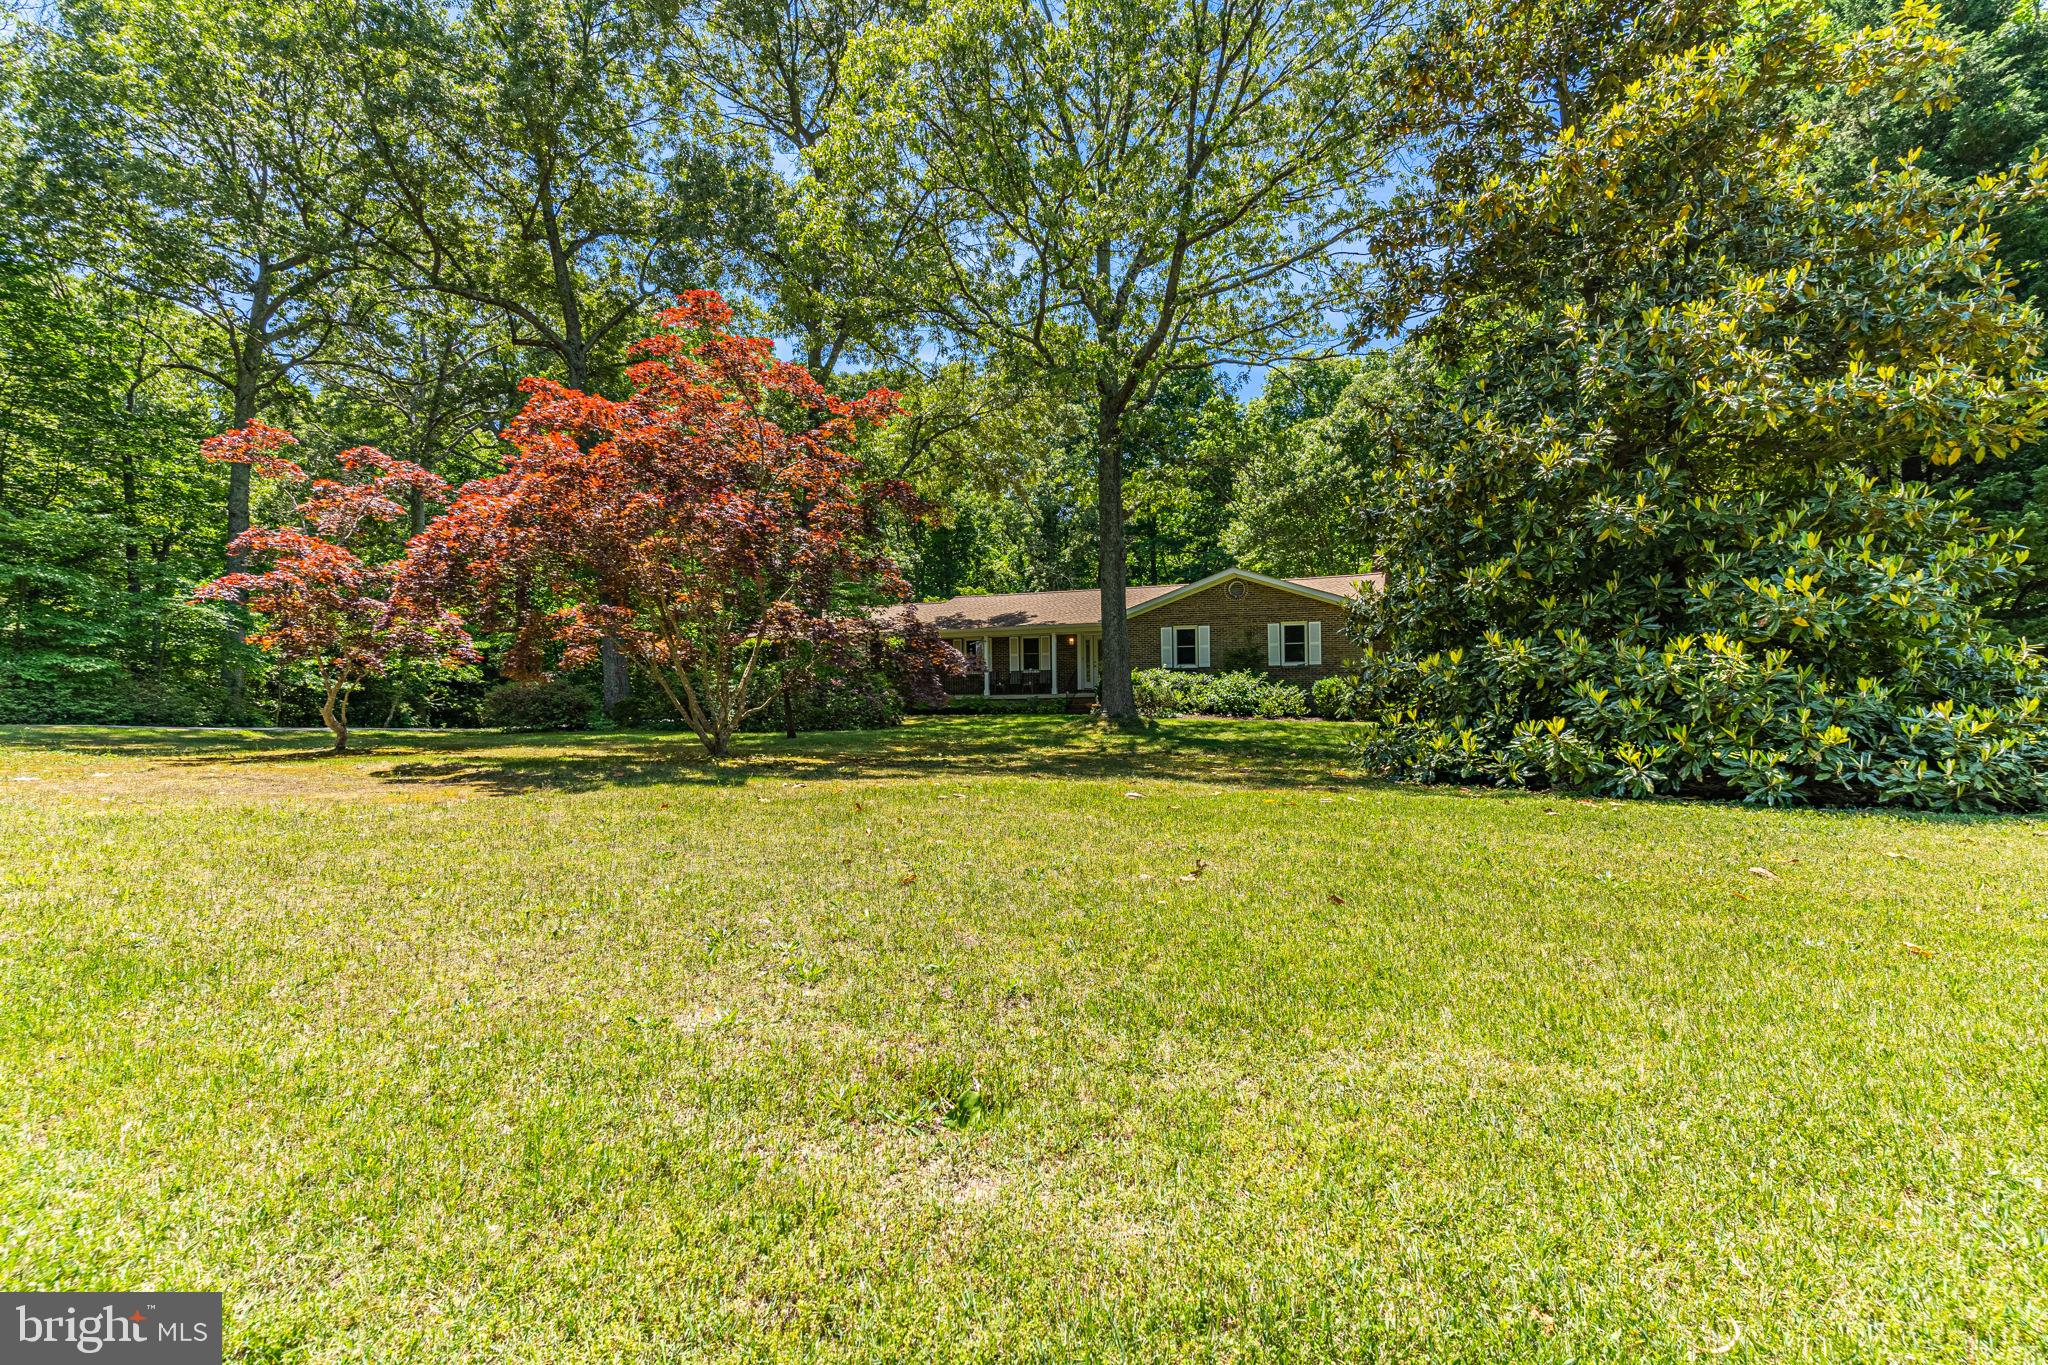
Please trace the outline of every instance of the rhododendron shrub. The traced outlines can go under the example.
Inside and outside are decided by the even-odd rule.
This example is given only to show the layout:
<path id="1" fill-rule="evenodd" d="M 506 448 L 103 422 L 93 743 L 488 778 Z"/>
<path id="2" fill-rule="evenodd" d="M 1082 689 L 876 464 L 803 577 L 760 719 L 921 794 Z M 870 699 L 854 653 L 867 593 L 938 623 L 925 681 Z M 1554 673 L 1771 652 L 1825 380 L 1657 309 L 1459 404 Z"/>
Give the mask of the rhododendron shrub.
<path id="1" fill-rule="evenodd" d="M 366 446 L 344 451 L 336 458 L 347 480 L 315 478 L 277 452 L 296 441 L 288 432 L 252 420 L 246 427 L 214 436 L 201 446 L 208 460 L 243 465 L 297 492 L 293 511 L 300 526 L 253 525 L 228 547 L 236 562 L 260 567 L 230 573 L 200 586 L 193 599 L 243 603 L 261 622 L 253 643 L 285 662 L 309 668 L 322 694 L 322 718 L 334 736 L 334 753 L 347 750 L 349 697 L 361 682 L 406 657 L 436 658 L 451 665 L 478 659 L 459 620 L 420 599 L 392 593 L 396 564 L 368 564 L 348 546 L 369 528 L 408 516 L 407 501 L 416 494 L 436 503 L 447 501 L 447 484 L 426 470 Z"/>
<path id="2" fill-rule="evenodd" d="M 474 627 L 510 634 L 506 673 L 521 678 L 590 664 L 607 636 L 643 669 L 714 758 L 728 752 L 732 733 L 780 694 L 772 676 L 778 661 L 805 655 L 807 643 L 832 648 L 865 602 L 902 599 L 908 589 L 882 545 L 883 518 L 924 512 L 905 483 L 867 477 L 856 443 L 897 412 L 895 395 L 881 389 L 849 402 L 829 394 L 800 366 L 776 360 L 770 340 L 732 335 L 730 310 L 717 294 L 700 290 L 659 315 L 666 330 L 633 348 L 632 396 L 618 402 L 535 377 L 522 383 L 527 405 L 504 433 L 514 449 L 504 474 L 466 484 L 449 510 L 411 543 L 403 575 L 405 593 L 456 606 Z"/>

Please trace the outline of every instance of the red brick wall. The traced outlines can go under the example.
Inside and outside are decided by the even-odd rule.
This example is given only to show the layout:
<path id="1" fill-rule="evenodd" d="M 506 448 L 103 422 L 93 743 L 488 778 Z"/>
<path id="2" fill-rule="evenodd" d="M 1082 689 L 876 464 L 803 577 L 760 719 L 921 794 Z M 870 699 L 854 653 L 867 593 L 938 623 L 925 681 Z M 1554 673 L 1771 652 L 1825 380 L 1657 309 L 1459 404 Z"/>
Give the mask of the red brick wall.
<path id="1" fill-rule="evenodd" d="M 1134 670 L 1160 667 L 1159 631 L 1162 627 L 1208 625 L 1211 629 L 1210 672 L 1249 670 L 1292 681 L 1310 682 L 1333 673 L 1359 656 L 1356 647 L 1342 634 L 1347 612 L 1342 606 L 1242 580 L 1220 584 L 1153 609 L 1129 619 Z M 1267 667 L 1267 626 L 1272 621 L 1320 621 L 1321 627 L 1322 665 Z M 1244 595 L 1232 598 L 1230 588 L 1241 587 Z"/>
<path id="2" fill-rule="evenodd" d="M 1240 582 L 1242 597 L 1230 597 L 1231 583 L 1220 584 L 1129 619 L 1134 670 L 1159 667 L 1159 629 L 1164 626 L 1209 626 L 1211 630 L 1211 672 L 1248 669 L 1305 684 L 1335 672 L 1358 657 L 1356 648 L 1342 635 L 1347 613 L 1343 607 L 1257 584 Z M 1323 664 L 1267 668 L 1267 626 L 1271 621 L 1320 621 Z M 1051 678 L 1045 673 L 1012 679 L 1008 631 L 988 640 L 994 667 L 993 692 L 1049 691 Z M 1074 630 L 1041 630 L 1029 633 L 1057 635 L 1060 690 L 1069 693 L 1076 688 L 1077 649 L 1068 641 Z M 960 693 L 979 693 L 982 684 L 978 674 L 953 686 Z"/>

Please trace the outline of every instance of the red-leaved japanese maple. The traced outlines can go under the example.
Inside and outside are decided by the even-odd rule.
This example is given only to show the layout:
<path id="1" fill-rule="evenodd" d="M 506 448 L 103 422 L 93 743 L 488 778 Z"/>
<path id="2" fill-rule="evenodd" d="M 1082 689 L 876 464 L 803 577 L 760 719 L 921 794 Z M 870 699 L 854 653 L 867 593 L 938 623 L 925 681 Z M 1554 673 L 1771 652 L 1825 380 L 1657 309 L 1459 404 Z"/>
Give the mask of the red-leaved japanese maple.
<path id="1" fill-rule="evenodd" d="M 215 436 L 201 445 L 207 460 L 250 465 L 254 471 L 303 491 L 295 500 L 295 517 L 303 526 L 251 526 L 229 548 L 239 561 L 260 565 L 259 570 L 230 573 L 199 586 L 193 598 L 244 603 L 261 621 L 252 642 L 285 662 L 307 666 L 322 691 L 322 718 L 334 736 L 334 753 L 346 752 L 348 734 L 347 707 L 352 690 L 402 657 L 438 657 L 449 664 L 478 660 L 459 619 L 418 599 L 392 593 L 395 564 L 368 565 L 347 545 L 370 526 L 407 517 L 406 500 L 417 494 L 432 502 L 446 502 L 448 485 L 427 470 L 365 446 L 343 451 L 336 459 L 349 480 L 316 479 L 276 452 L 297 442 L 289 433 L 254 420 L 244 427 Z"/>
<path id="2" fill-rule="evenodd" d="M 504 474 L 464 485 L 449 510 L 412 541 L 400 591 L 460 607 L 474 628 L 507 631 L 512 639 L 505 670 L 514 677 L 538 675 L 558 647 L 561 669 L 589 664 L 607 635 L 642 667 L 713 757 L 723 756 L 737 727 L 776 698 L 761 676 L 788 647 L 841 635 L 858 599 L 901 599 L 907 588 L 881 543 L 880 522 L 887 508 L 918 515 L 919 502 L 901 481 L 868 478 L 855 449 L 860 437 L 896 413 L 896 396 L 881 389 L 849 402 L 829 394 L 800 366 L 776 360 L 770 341 L 730 333 L 731 309 L 713 292 L 698 290 L 659 316 L 667 331 L 635 344 L 631 397 L 616 402 L 537 377 L 523 381 L 526 406 L 504 433 L 514 447 Z"/>

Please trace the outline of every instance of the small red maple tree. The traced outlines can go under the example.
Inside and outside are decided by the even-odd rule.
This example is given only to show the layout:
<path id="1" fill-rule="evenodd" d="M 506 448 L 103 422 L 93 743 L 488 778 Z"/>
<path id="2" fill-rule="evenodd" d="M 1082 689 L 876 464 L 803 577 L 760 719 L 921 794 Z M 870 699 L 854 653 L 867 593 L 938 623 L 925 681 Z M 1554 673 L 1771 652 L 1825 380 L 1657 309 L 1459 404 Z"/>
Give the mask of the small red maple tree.
<path id="1" fill-rule="evenodd" d="M 512 633 L 505 671 L 515 677 L 539 675 L 552 645 L 564 669 L 589 664 L 608 636 L 644 669 L 714 758 L 725 755 L 737 727 L 776 698 L 760 678 L 786 646 L 835 638 L 855 614 L 844 590 L 899 601 L 908 589 L 881 542 L 885 508 L 920 516 L 925 509 L 904 482 L 868 478 L 854 448 L 862 435 L 895 415 L 896 395 L 880 388 L 850 402 L 828 394 L 801 366 L 776 360 L 770 340 L 731 334 L 732 311 L 715 292 L 697 290 L 659 316 L 667 330 L 633 347 L 632 396 L 617 402 L 534 377 L 522 382 L 529 401 L 504 433 L 515 449 L 504 474 L 465 484 L 451 507 L 409 546 L 401 592 L 460 606 L 473 626 Z"/>
<path id="2" fill-rule="evenodd" d="M 368 565 L 347 545 L 370 525 L 396 521 L 409 513 L 402 500 L 416 493 L 435 503 L 447 501 L 448 485 L 425 469 L 365 446 L 343 451 L 336 460 L 352 481 L 311 478 L 301 467 L 275 452 L 297 441 L 287 432 L 253 420 L 244 427 L 208 439 L 201 452 L 210 461 L 248 464 L 258 473 L 306 491 L 295 504 L 296 517 L 308 530 L 285 526 L 252 526 L 229 546 L 236 559 L 268 565 L 257 572 L 232 572 L 199 586 L 193 599 L 244 603 L 263 623 L 252 643 L 283 660 L 310 666 L 323 693 L 322 717 L 334 736 L 334 753 L 347 750 L 347 701 L 357 685 L 403 657 L 438 657 L 449 664 L 478 660 L 460 620 L 417 599 L 392 593 L 395 564 Z"/>

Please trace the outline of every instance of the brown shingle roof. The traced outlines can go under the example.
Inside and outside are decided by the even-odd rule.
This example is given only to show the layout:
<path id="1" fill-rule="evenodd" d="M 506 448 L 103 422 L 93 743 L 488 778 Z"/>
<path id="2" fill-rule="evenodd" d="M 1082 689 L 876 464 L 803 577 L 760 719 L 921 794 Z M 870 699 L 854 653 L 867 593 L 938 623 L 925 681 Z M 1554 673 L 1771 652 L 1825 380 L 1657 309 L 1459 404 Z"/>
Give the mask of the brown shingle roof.
<path id="1" fill-rule="evenodd" d="M 1100 591 L 1095 588 L 1020 593 L 964 596 L 941 602 L 908 603 L 897 610 L 908 610 L 918 619 L 941 630 L 1020 629 L 1098 625 L 1100 618 Z M 1126 594 L 1127 607 L 1138 606 L 1181 585 L 1168 584 L 1128 587 Z"/>
<path id="2" fill-rule="evenodd" d="M 1100 620 L 1100 594 L 1097 588 L 956 597 L 947 601 L 908 603 L 890 612 L 908 611 L 917 619 L 940 630 L 997 630 L 1096 626 Z M 1378 582 L 1378 575 L 1335 575 L 1286 580 L 1308 588 L 1343 596 L 1357 596 L 1361 581 Z M 1126 591 L 1127 609 L 1134 609 L 1185 586 L 1180 584 L 1133 586 Z"/>

